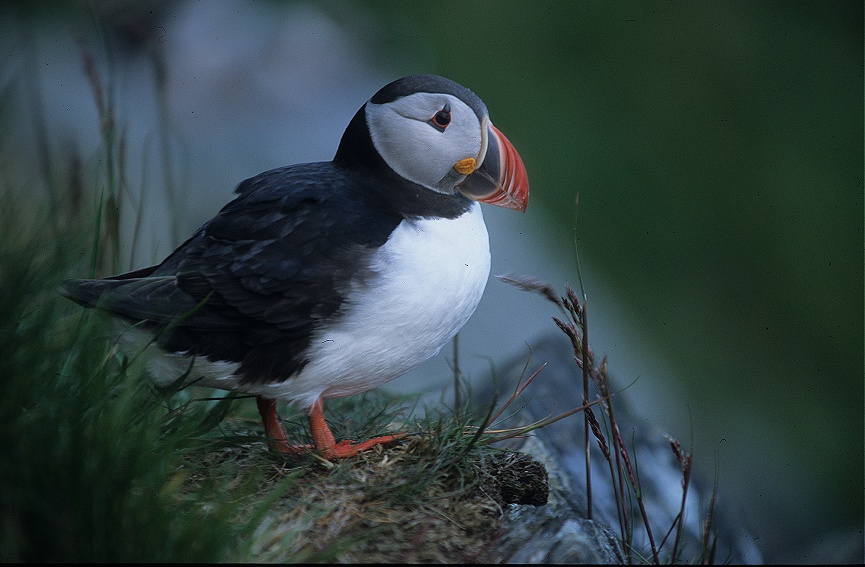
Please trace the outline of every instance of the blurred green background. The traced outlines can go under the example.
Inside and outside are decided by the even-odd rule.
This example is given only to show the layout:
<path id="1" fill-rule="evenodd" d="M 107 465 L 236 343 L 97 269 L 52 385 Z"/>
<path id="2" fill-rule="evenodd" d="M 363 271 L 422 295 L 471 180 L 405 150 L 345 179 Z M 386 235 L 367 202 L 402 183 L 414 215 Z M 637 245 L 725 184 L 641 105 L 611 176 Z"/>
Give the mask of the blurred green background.
<path id="1" fill-rule="evenodd" d="M 863 485 L 863 10 L 862 2 L 533 2 L 467 1 L 418 2 L 367 1 L 314 3 L 364 45 L 370 57 L 393 76 L 431 71 L 461 82 L 482 96 L 497 123 L 521 151 L 532 180 L 532 205 L 547 212 L 568 244 L 576 234 L 580 257 L 602 275 L 637 322 L 640 334 L 672 364 L 676 384 L 687 397 L 680 416 L 670 416 L 671 423 L 713 425 L 691 431 L 697 459 L 710 478 L 717 464 L 720 488 L 734 493 L 745 510 L 742 517 L 772 559 L 801 544 L 852 528 L 862 543 Z M 160 2 L 125 2 L 140 11 Z"/>

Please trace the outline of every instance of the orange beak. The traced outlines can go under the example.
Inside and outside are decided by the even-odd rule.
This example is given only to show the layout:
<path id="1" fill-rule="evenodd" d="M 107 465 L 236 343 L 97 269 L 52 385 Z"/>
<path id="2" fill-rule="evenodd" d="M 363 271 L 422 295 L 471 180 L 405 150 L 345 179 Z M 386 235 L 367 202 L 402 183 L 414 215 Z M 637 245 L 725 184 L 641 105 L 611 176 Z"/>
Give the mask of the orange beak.
<path id="1" fill-rule="evenodd" d="M 487 151 L 481 166 L 473 171 L 457 188 L 463 195 L 473 200 L 524 212 L 528 206 L 529 188 L 527 171 L 519 154 L 507 138 L 496 128 L 487 121 Z"/>

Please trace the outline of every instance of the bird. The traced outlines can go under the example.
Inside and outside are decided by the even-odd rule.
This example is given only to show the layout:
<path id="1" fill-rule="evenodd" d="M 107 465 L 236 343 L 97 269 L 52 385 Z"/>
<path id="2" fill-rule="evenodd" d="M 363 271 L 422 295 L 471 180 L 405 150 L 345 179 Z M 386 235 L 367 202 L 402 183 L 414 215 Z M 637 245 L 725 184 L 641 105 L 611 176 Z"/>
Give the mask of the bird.
<path id="1" fill-rule="evenodd" d="M 100 279 L 69 279 L 62 282 L 60 293 L 82 306 L 106 313 L 117 324 L 117 343 L 126 354 L 143 354 L 148 378 L 161 387 L 178 381 L 255 396 L 269 448 L 292 456 L 311 451 L 331 461 L 398 440 L 402 435 L 387 435 L 363 441 L 336 440 L 324 417 L 323 401 L 368 391 L 400 376 L 437 354 L 468 321 L 482 297 L 490 272 L 489 239 L 480 203 L 525 212 L 530 189 L 525 164 L 514 146 L 492 123 L 485 103 L 467 87 L 439 75 L 421 74 L 399 78 L 381 88 L 362 105 L 347 125 L 332 161 L 290 165 L 269 170 L 238 183 L 234 198 L 159 264 Z M 312 445 L 292 445 L 279 419 L 277 403 L 295 404 L 306 410 Z"/>

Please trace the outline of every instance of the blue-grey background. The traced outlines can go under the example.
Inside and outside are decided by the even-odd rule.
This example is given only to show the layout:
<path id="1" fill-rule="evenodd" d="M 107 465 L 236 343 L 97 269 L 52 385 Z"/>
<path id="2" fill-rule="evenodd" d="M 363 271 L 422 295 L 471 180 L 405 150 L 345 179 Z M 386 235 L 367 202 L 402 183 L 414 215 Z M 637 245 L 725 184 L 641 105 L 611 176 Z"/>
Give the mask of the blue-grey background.
<path id="1" fill-rule="evenodd" d="M 273 166 L 329 159 L 350 116 L 381 85 L 401 75 L 433 71 L 463 83 L 485 99 L 495 123 L 519 149 L 529 171 L 533 195 L 527 215 L 487 207 L 495 274 L 532 275 L 557 287 L 577 286 L 577 254 L 589 303 L 590 341 L 597 354 L 606 356 L 620 386 L 638 380 L 625 394 L 646 415 L 646 422 L 692 446 L 700 471 L 737 499 L 744 522 L 771 559 L 807 560 L 815 544 L 862 540 L 863 421 L 863 43 L 861 2 L 401 2 L 260 2 L 229 0 L 216 2 L 7 3 L 0 12 L 0 119 L 8 133 L 0 150 L 1 173 L 37 196 L 68 174 L 72 154 L 80 156 L 84 170 L 98 178 L 102 152 L 93 94 L 83 71 L 83 54 L 94 55 L 126 143 L 124 267 L 138 267 L 159 259 L 230 199 L 236 182 Z M 459 339 L 462 370 L 476 381 L 496 362 L 523 351 L 552 327 L 553 306 L 492 279 L 482 305 Z M 449 349 L 442 356 L 392 384 L 399 391 L 440 391 L 449 381 Z"/>

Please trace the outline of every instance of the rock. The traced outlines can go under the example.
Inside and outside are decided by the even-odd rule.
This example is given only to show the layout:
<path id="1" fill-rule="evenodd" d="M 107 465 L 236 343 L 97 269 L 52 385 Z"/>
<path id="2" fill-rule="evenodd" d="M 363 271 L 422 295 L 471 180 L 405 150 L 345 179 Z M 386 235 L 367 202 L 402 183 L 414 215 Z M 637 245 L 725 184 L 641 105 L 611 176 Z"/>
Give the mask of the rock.
<path id="1" fill-rule="evenodd" d="M 583 412 L 531 432 L 530 437 L 505 446 L 531 456 L 546 468 L 549 478 L 549 498 L 546 506 L 509 506 L 503 533 L 498 540 L 490 561 L 539 563 L 564 562 L 615 563 L 628 559 L 621 546 L 622 537 L 610 467 L 599 449 L 595 438 L 591 437 L 592 516 L 588 516 L 583 423 Z M 668 563 L 676 535 L 675 528 L 682 500 L 683 470 L 669 439 L 649 425 L 635 413 L 625 393 L 613 398 L 615 416 L 633 464 L 638 473 L 643 500 L 660 560 Z M 713 495 L 713 485 L 691 470 L 677 562 L 708 561 L 742 563 L 761 563 L 762 555 L 752 536 L 737 520 L 736 507 L 721 494 Z M 532 347 L 533 364 L 546 366 L 515 403 L 517 425 L 534 422 L 582 405 L 582 373 L 576 364 L 569 339 L 563 334 L 552 333 Z M 630 510 L 633 534 L 632 547 L 635 561 L 653 561 L 650 544 L 638 510 L 633 505 Z M 509 393 L 514 390 L 514 383 L 501 382 L 501 377 L 519 376 L 525 364 L 525 358 L 516 358 L 498 369 L 498 391 Z M 480 403 L 490 403 L 495 398 L 491 387 L 476 396 Z M 592 408 L 604 429 L 609 423 L 599 405 Z M 702 533 L 712 510 L 708 539 Z M 597 390 L 590 393 L 589 400 L 597 398 Z"/>
<path id="2" fill-rule="evenodd" d="M 484 559 L 491 563 L 573 563 L 604 564 L 623 563 L 624 555 L 615 535 L 605 525 L 587 519 L 574 507 L 576 491 L 567 475 L 563 475 L 554 455 L 547 450 L 542 441 L 535 437 L 524 440 L 519 447 L 524 459 L 528 453 L 537 460 L 536 464 L 545 467 L 548 484 L 548 497 L 545 505 L 525 505 L 511 504 L 506 509 L 499 536 L 495 540 L 491 551 Z"/>

